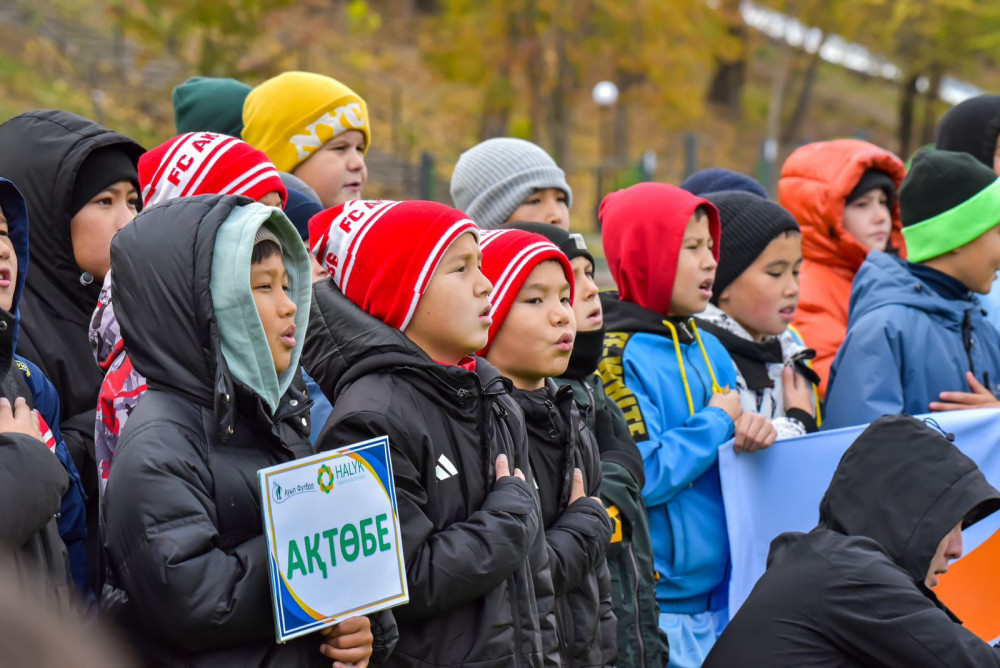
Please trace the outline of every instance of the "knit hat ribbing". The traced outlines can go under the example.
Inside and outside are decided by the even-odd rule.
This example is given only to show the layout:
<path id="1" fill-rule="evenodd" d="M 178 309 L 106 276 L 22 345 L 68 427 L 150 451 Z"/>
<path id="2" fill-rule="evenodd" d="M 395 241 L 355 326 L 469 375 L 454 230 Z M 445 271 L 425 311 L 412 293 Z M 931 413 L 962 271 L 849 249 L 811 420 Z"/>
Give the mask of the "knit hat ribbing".
<path id="1" fill-rule="evenodd" d="M 721 226 L 720 255 L 713 290 L 712 303 L 717 304 L 721 293 L 748 268 L 763 252 L 774 238 L 788 231 L 801 232 L 800 227 L 788 211 L 776 203 L 745 192 L 730 191 L 710 194 L 705 197 L 716 206 L 719 212 Z"/>
<path id="2" fill-rule="evenodd" d="M 311 251 L 347 298 L 371 315 L 399 330 L 405 330 L 440 261 L 451 246 L 462 234 L 471 233 L 478 239 L 478 228 L 464 213 L 436 202 L 410 201 L 405 202 L 353 200 L 321 212 L 312 218 L 309 225 Z"/>
<path id="3" fill-rule="evenodd" d="M 244 104 L 242 138 L 251 145 L 265 152 L 281 172 L 291 172 L 328 141 L 350 130 L 359 130 L 364 136 L 364 152 L 368 151 L 371 141 L 370 121 L 366 104 L 358 94 L 337 80 L 318 74 L 303 72 L 286 72 L 262 83 L 250 92 Z"/>
<path id="4" fill-rule="evenodd" d="M 995 173 L 969 154 L 949 151 L 931 150 L 917 155 L 899 193 L 903 230 L 910 262 L 919 262 L 936 257 L 969 243 L 1000 223 L 1000 180 Z"/>
<path id="5" fill-rule="evenodd" d="M 488 343 L 478 354 L 482 357 L 486 356 L 509 311 L 515 302 L 522 286 L 536 266 L 551 259 L 559 262 L 570 287 L 570 302 L 573 302 L 575 287 L 573 269 L 566 255 L 553 243 L 541 235 L 517 229 L 485 230 L 480 234 L 480 246 L 482 253 L 483 272 L 493 285 L 493 291 L 490 296 L 492 323 L 489 329 Z"/>
<path id="6" fill-rule="evenodd" d="M 583 257 L 589 260 L 592 266 L 596 268 L 595 259 L 588 249 L 583 235 L 569 232 L 556 225 L 536 222 L 517 222 L 507 225 L 504 229 L 516 229 L 541 235 L 557 246 L 567 257 L 571 261 L 578 257 Z"/>
<path id="7" fill-rule="evenodd" d="M 139 181 L 146 206 L 151 206 L 170 199 L 203 194 L 244 195 L 256 200 L 271 192 L 278 192 L 283 204 L 287 201 L 287 191 L 276 169 L 264 153 L 231 136 L 208 132 L 194 132 L 175 137 L 144 154 L 139 161 Z"/>
<path id="8" fill-rule="evenodd" d="M 744 191 L 768 200 L 768 193 L 757 181 L 746 175 L 732 170 L 721 168 L 706 168 L 691 175 L 680 184 L 681 188 L 695 195 L 704 196 L 710 193 L 729 191 Z"/>
<path id="9" fill-rule="evenodd" d="M 172 96 L 177 134 L 207 131 L 239 137 L 243 127 L 242 117 L 244 101 L 251 90 L 250 86 L 231 78 L 196 77 L 190 78 L 173 89 Z"/>
<path id="10" fill-rule="evenodd" d="M 561 190 L 567 195 L 567 206 L 572 207 L 572 191 L 567 182 L 563 171 L 542 148 L 525 140 L 513 138 L 494 138 L 486 140 L 464 152 L 456 163 L 450 186 L 451 195 L 456 207 L 464 211 L 483 229 L 496 229 L 503 225 L 519 206 L 536 190 L 554 188 Z"/>
<path id="11" fill-rule="evenodd" d="M 279 250 L 283 248 L 280 240 L 276 234 L 269 228 L 265 225 L 262 225 L 256 232 L 253 245 L 255 246 L 262 242 L 267 241 L 271 242 L 278 246 Z"/>

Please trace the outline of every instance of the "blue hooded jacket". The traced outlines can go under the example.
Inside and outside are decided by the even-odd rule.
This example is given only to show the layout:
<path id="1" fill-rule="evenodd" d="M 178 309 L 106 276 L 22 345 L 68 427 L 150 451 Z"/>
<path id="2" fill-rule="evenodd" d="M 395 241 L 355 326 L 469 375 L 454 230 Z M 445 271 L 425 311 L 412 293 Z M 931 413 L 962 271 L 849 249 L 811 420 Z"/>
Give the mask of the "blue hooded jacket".
<path id="1" fill-rule="evenodd" d="M 1000 333 L 986 320 L 978 298 L 970 293 L 964 300 L 945 300 L 907 270 L 904 260 L 873 250 L 855 277 L 851 295 L 848 334 L 833 363 L 826 403 L 824 430 L 870 422 L 885 414 L 920 414 L 929 412 L 929 402 L 937 400 L 941 391 L 969 391 L 965 373 L 970 370 L 995 396 L 1000 390 Z"/>
<path id="2" fill-rule="evenodd" d="M 57 392 L 52 384 L 32 362 L 14 354 L 12 368 L 21 374 L 32 395 L 31 400 L 34 407 L 49 426 L 56 442 L 55 453 L 70 477 L 70 486 L 63 498 L 60 510 L 59 531 L 68 551 L 71 573 L 78 590 L 87 600 L 94 600 L 87 587 L 86 578 L 87 557 L 86 550 L 86 535 L 85 495 L 79 474 L 59 430 L 60 406 Z M 17 272 L 11 310 L 19 322 L 18 306 L 24 290 L 29 261 L 28 216 L 24 199 L 13 183 L 0 177 L 0 206 L 8 223 L 8 232 L 17 260 Z M 17 349 L 17 331 L 13 337 L 15 354 Z"/>
<path id="3" fill-rule="evenodd" d="M 661 612 L 691 614 L 724 608 L 727 601 L 724 584 L 728 573 L 729 549 L 718 467 L 718 447 L 734 436 L 734 423 L 723 409 L 707 405 L 713 393 L 736 385 L 737 369 L 722 344 L 712 334 L 697 331 L 690 321 L 669 320 L 635 304 L 618 300 L 615 293 L 601 293 L 606 322 L 604 353 L 598 369 L 607 395 L 622 408 L 631 433 L 644 460 L 645 483 L 642 492 L 649 520 L 657 579 L 656 594 Z"/>

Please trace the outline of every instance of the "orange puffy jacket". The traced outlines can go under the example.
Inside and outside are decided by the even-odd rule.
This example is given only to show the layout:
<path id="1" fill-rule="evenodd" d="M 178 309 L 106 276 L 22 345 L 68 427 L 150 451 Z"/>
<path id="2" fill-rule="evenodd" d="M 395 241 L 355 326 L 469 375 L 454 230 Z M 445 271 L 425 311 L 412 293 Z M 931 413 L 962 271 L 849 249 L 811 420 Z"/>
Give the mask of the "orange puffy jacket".
<path id="1" fill-rule="evenodd" d="M 865 141 L 854 139 L 840 139 L 813 143 L 801 147 L 792 153 L 783 165 L 778 186 L 779 203 L 792 213 L 801 226 L 803 258 L 799 304 L 793 323 L 808 346 L 818 351 L 812 366 L 821 377 L 820 394 L 824 397 L 831 365 L 847 331 L 850 295 L 853 278 L 867 256 L 867 249 L 843 228 L 843 213 L 847 198 L 867 170 L 878 169 L 890 175 L 898 188 L 906 174 L 904 164 L 893 153 Z M 906 257 L 897 197 L 892 214 L 891 245 L 902 257 Z"/>

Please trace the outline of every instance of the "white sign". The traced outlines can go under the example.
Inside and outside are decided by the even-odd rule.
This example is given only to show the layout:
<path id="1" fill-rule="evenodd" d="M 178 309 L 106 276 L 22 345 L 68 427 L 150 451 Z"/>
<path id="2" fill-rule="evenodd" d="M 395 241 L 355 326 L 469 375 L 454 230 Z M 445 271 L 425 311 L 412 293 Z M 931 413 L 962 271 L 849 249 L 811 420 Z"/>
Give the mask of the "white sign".
<path id="1" fill-rule="evenodd" d="M 261 489 L 263 520 L 269 555 L 269 569 L 278 643 L 330 626 L 348 618 L 408 603 L 408 596 L 388 438 L 382 437 L 261 470 L 257 473 Z"/>

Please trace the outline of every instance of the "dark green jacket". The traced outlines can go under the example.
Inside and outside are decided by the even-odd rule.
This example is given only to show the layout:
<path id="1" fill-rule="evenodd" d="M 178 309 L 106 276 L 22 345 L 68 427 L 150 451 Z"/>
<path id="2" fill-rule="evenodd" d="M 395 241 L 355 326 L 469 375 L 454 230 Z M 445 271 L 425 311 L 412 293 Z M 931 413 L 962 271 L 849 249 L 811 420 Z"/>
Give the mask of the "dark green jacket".
<path id="1" fill-rule="evenodd" d="M 618 621 L 618 666 L 661 668 L 667 664 L 669 654 L 666 637 L 659 629 L 659 612 L 655 596 L 655 573 L 648 519 L 641 492 L 645 479 L 641 456 L 630 435 L 625 418 L 618 406 L 607 398 L 598 376 L 593 374 L 583 379 L 557 378 L 557 384 L 571 386 L 587 425 L 596 436 L 601 459 L 602 481 L 599 494 L 616 526 L 606 556 L 611 576 L 613 611 Z"/>

